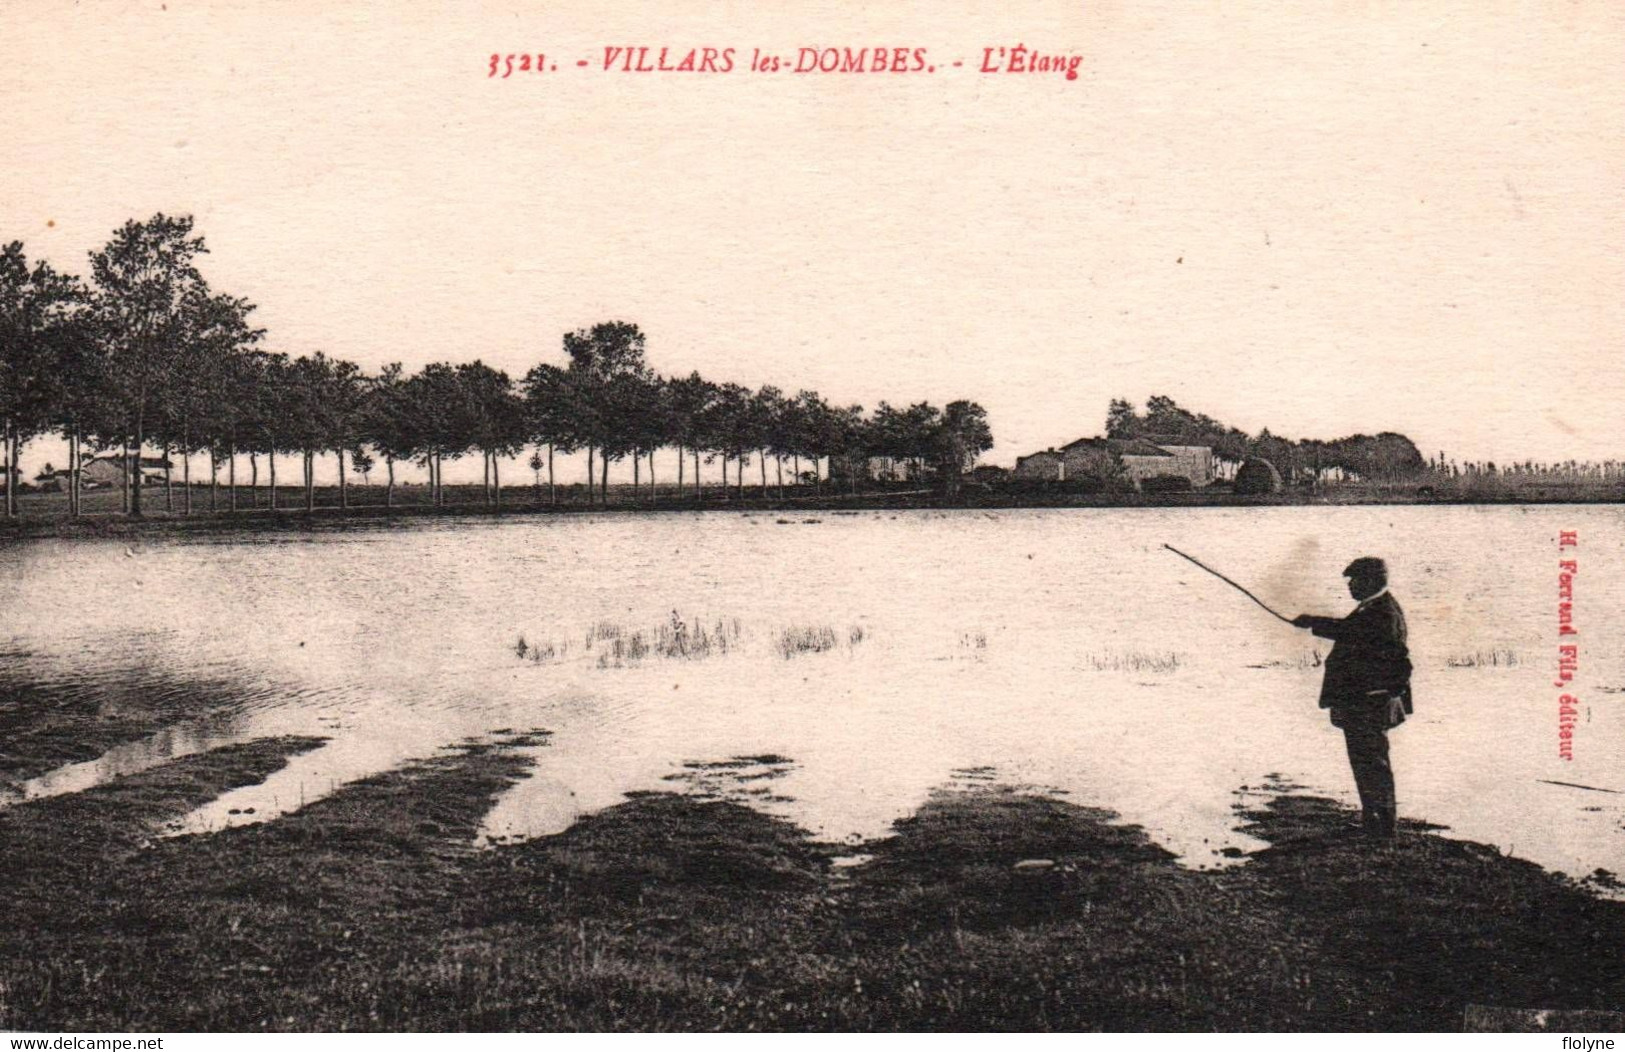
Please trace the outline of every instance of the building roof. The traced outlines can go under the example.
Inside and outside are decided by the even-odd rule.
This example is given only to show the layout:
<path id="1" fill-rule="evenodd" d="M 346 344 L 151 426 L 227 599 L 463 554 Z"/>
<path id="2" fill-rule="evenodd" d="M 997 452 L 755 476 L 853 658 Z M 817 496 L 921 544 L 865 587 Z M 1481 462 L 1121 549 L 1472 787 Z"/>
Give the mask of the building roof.
<path id="1" fill-rule="evenodd" d="M 1170 453 L 1144 438 L 1124 439 L 1114 439 L 1097 437 L 1079 439 L 1062 447 L 1063 451 L 1086 447 L 1119 455 L 1171 457 Z"/>
<path id="2" fill-rule="evenodd" d="M 139 458 L 139 467 L 144 468 L 163 469 L 172 467 L 172 462 L 164 458 L 143 456 Z M 84 463 L 83 467 L 93 463 L 106 463 L 116 465 L 122 465 L 124 457 L 114 454 L 94 457 Z"/>

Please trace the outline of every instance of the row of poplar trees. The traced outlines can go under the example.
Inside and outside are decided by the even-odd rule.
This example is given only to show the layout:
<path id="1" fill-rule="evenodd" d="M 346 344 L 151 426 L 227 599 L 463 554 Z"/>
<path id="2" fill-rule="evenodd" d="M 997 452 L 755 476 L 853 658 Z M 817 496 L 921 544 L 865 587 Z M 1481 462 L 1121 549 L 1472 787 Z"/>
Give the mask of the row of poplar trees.
<path id="1" fill-rule="evenodd" d="M 537 482 L 546 468 L 551 501 L 558 498 L 552 463 L 555 453 L 586 452 L 589 499 L 606 500 L 610 463 L 631 459 L 636 492 L 641 492 L 645 464 L 652 494 L 656 450 L 677 450 L 677 485 L 702 496 L 699 462 L 721 460 L 725 496 L 730 465 L 736 492 L 743 497 L 746 465 L 755 454 L 765 495 L 770 460 L 782 495 L 785 461 L 798 482 L 806 459 L 814 485 L 823 486 L 819 462 L 843 467 L 854 488 L 873 456 L 908 464 L 916 477 L 934 470 L 951 486 L 992 440 L 984 409 L 958 400 L 941 409 L 923 402 L 904 409 L 832 406 L 817 394 L 712 382 L 698 375 L 664 379 L 645 363 L 645 336 L 634 323 L 608 322 L 564 335 L 565 364 L 539 364 L 518 382 L 480 361 L 430 364 L 410 375 L 397 363 L 369 376 L 355 364 L 320 352 L 296 358 L 263 350 L 264 331 L 250 324 L 251 302 L 213 291 L 196 266 L 207 250 L 190 217 L 158 216 L 128 223 L 92 256 L 89 283 L 27 258 L 20 242 L 5 245 L 0 263 L 0 414 L 4 419 L 4 477 L 15 482 L 23 443 L 54 432 L 69 442 L 69 508 L 79 514 L 84 449 L 115 450 L 125 465 L 126 511 L 142 515 L 141 451 L 164 451 L 167 509 L 177 510 L 168 458 L 181 457 L 182 509 L 193 511 L 192 457 L 208 456 L 209 504 L 215 505 L 220 463 L 227 465 L 230 507 L 237 507 L 237 461 L 246 454 L 251 467 L 250 492 L 258 503 L 259 457 L 267 459 L 271 507 L 276 508 L 277 456 L 299 456 L 306 509 L 315 507 L 314 462 L 329 453 L 337 460 L 340 507 L 348 507 L 350 472 L 369 473 L 382 459 L 387 476 L 386 503 L 394 504 L 398 462 L 426 468 L 432 503 L 443 505 L 442 462 L 478 452 L 485 462 L 485 501 L 501 505 L 500 460 L 532 447 Z M 6 513 L 14 516 L 16 484 L 7 484 Z"/>

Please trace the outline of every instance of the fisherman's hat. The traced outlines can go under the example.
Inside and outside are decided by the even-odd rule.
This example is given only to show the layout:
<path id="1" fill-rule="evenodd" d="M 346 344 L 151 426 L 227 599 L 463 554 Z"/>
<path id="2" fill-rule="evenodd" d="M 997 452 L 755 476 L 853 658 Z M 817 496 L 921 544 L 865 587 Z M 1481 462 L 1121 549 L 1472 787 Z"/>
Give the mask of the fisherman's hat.
<path id="1" fill-rule="evenodd" d="M 1357 558 L 1348 565 L 1343 572 L 1344 577 L 1373 577 L 1383 581 L 1387 580 L 1387 568 L 1385 563 L 1381 558 L 1367 556 Z"/>

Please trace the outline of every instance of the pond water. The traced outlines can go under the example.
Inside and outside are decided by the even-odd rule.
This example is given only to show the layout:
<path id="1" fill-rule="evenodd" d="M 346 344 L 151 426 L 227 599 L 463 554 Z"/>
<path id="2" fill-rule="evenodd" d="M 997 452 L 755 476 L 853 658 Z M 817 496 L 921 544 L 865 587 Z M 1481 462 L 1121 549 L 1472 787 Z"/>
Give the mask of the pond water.
<path id="1" fill-rule="evenodd" d="M 1625 870 L 1625 793 L 1624 748 L 1625 511 L 1606 507 L 1405 507 L 603 515 L 422 522 L 387 529 L 198 540 L 20 542 L 0 550 L 0 639 L 8 677 L 96 695 L 105 712 L 196 681 L 217 684 L 229 701 L 94 759 L 13 786 L 12 798 L 72 792 L 186 753 L 271 734 L 314 733 L 330 739 L 261 784 L 229 792 L 175 826 L 189 833 L 273 818 L 361 778 L 466 740 L 549 732 L 527 745 L 535 769 L 491 808 L 483 835 L 491 841 L 549 835 L 635 791 L 668 790 L 732 799 L 793 820 L 825 840 L 878 837 L 937 792 L 988 784 L 1024 786 L 1116 812 L 1198 867 L 1259 846 L 1236 830 L 1236 802 L 1278 781 L 1353 800 L 1342 740 L 1315 704 L 1326 643 L 1286 625 L 1161 547 L 1171 543 L 1223 570 L 1284 612 L 1345 613 L 1351 606 L 1339 571 L 1356 554 L 1384 555 L 1410 623 L 1418 713 L 1393 736 L 1401 812 L 1571 874 Z M 1578 529 L 1579 719 L 1572 762 L 1557 757 L 1557 533 Z"/>

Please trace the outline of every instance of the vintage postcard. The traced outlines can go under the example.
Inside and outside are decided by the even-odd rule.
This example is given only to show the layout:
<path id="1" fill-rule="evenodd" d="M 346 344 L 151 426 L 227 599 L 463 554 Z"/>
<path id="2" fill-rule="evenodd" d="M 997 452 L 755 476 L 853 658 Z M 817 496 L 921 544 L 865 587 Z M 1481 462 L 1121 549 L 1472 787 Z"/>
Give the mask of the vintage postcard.
<path id="1" fill-rule="evenodd" d="M 35 1032 L 884 1030 L 1339 1031 L 1560 1030 L 1587 1042 L 1625 1019 L 1625 230 L 1625 7 L 1599 0 L 1189 3 L 1155 0 L 742 3 L 15 0 L 0 10 L 0 489 L 0 1030 Z"/>

